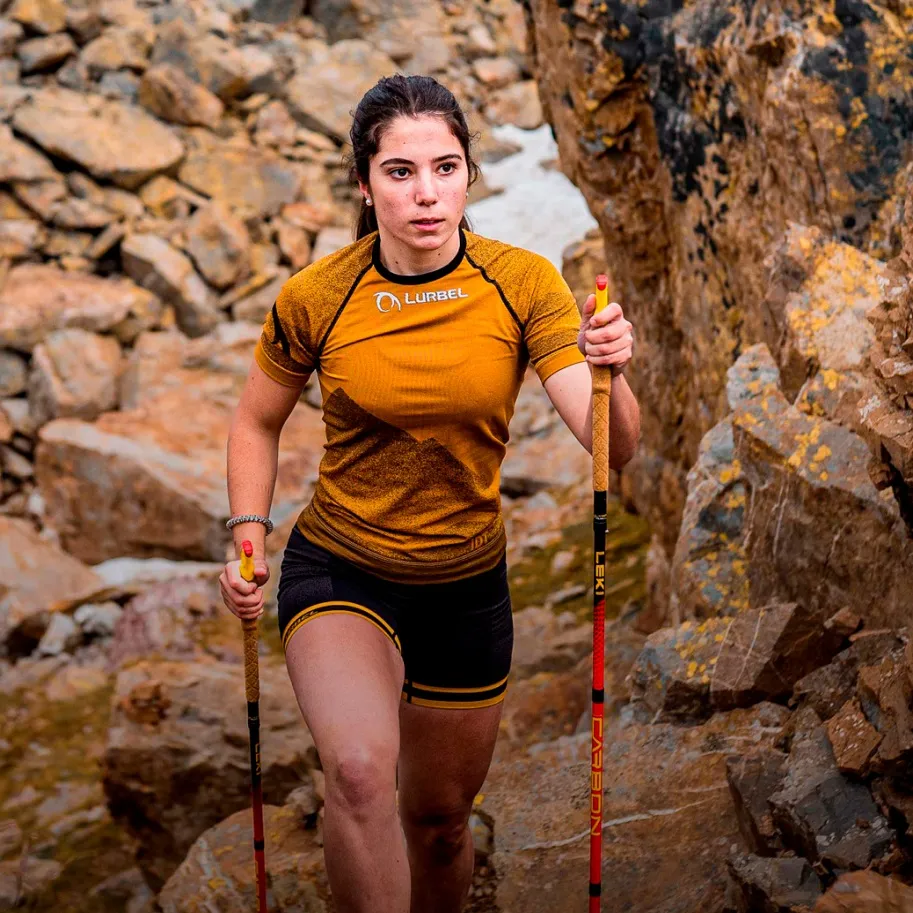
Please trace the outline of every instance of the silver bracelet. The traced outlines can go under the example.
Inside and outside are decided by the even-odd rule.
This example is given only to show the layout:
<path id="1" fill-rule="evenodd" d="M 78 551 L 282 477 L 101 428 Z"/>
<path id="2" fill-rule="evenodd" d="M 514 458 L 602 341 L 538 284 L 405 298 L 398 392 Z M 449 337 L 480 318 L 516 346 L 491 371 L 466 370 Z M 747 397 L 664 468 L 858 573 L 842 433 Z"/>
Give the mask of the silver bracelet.
<path id="1" fill-rule="evenodd" d="M 266 535 L 268 535 L 273 531 L 274 525 L 272 521 L 267 517 L 253 514 L 246 514 L 231 517 L 226 523 L 226 527 L 229 531 L 236 525 L 247 522 L 258 522 L 262 524 L 266 527 Z"/>

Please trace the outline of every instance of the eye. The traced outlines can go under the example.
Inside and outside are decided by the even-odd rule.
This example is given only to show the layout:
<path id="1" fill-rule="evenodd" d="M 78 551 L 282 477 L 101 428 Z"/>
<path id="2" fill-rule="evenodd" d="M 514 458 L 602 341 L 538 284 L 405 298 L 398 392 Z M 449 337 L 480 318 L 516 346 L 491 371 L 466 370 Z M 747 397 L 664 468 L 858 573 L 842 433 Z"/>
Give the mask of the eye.
<path id="1" fill-rule="evenodd" d="M 408 176 L 408 170 L 405 166 L 394 169 L 388 173 L 393 176 L 398 177 L 404 177 Z"/>
<path id="2" fill-rule="evenodd" d="M 446 173 L 453 173 L 458 167 L 456 162 L 446 162 L 441 164 L 441 168 L 445 168 L 450 169 Z"/>

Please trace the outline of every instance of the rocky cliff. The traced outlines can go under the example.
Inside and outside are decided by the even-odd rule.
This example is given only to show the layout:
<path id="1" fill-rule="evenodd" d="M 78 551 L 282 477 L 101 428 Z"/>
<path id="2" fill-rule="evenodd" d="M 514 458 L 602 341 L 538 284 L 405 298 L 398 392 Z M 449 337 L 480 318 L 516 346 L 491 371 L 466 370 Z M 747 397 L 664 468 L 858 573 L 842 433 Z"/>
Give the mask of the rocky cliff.
<path id="1" fill-rule="evenodd" d="M 671 557 L 685 504 L 686 478 L 704 434 L 726 414 L 726 372 L 743 351 L 762 341 L 777 355 L 788 328 L 768 259 L 793 223 L 821 230 L 828 238 L 882 261 L 898 255 L 910 156 L 911 8 L 903 3 L 878 6 L 864 2 L 729 3 L 718 0 L 594 4 L 572 0 L 529 0 L 537 75 L 546 114 L 558 137 L 562 167 L 583 191 L 601 227 L 616 293 L 631 311 L 639 329 L 637 362 L 631 377 L 644 410 L 644 445 L 639 469 L 631 475 L 632 495 Z M 903 400 L 881 423 L 884 448 L 875 455 L 885 466 L 879 482 L 909 492 L 909 403 Z M 908 363 L 901 306 L 891 317 L 895 342 L 880 357 L 897 394 L 906 394 L 901 378 Z M 854 282 L 853 265 L 846 263 L 845 283 Z"/>

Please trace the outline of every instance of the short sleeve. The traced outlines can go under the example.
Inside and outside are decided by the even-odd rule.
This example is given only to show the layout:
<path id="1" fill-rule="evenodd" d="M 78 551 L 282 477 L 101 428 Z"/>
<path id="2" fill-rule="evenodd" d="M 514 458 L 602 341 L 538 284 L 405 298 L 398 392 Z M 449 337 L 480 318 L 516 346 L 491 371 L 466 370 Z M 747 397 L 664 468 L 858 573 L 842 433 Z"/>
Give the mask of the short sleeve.
<path id="1" fill-rule="evenodd" d="M 314 347 L 308 337 L 310 324 L 306 304 L 298 293 L 292 279 L 283 286 L 275 303 L 265 319 L 262 332 L 255 351 L 255 359 L 263 371 L 275 381 L 288 386 L 299 386 L 305 383 L 315 367 L 316 361 L 312 354 Z"/>
<path id="2" fill-rule="evenodd" d="M 536 268 L 530 270 L 530 280 L 528 305 L 529 309 L 524 331 L 524 340 L 533 366 L 542 382 L 558 371 L 573 364 L 586 362 L 577 345 L 580 323 L 580 314 L 573 294 L 560 272 L 545 258 L 536 256 Z"/>

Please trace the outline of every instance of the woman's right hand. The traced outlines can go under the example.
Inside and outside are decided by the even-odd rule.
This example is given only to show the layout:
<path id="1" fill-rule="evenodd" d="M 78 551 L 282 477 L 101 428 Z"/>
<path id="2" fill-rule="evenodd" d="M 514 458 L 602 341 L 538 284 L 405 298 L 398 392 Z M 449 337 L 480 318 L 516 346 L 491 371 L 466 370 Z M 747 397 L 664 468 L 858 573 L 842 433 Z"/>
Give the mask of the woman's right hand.
<path id="1" fill-rule="evenodd" d="M 262 557 L 254 560 L 255 575 L 253 581 L 247 581 L 242 578 L 240 571 L 240 560 L 227 562 L 219 580 L 223 601 L 228 609 L 241 620 L 258 619 L 263 612 L 263 586 L 268 580 L 270 575 L 267 563 Z"/>

